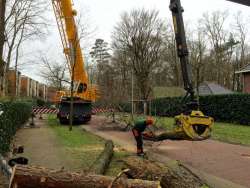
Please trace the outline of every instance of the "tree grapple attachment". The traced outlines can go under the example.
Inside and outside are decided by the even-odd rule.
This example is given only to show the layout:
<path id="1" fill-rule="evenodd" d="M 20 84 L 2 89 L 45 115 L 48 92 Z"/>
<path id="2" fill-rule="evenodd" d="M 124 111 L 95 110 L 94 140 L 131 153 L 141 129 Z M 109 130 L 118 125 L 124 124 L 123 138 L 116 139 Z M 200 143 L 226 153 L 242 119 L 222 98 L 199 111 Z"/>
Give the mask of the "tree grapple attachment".
<path id="1" fill-rule="evenodd" d="M 189 114 L 187 115 L 183 113 L 177 116 L 175 116 L 175 123 L 174 127 L 172 131 L 167 131 L 163 133 L 157 135 L 150 132 L 147 132 L 143 134 L 143 138 L 146 140 L 155 141 L 155 142 L 165 140 L 182 140 L 199 141 L 204 140 L 210 138 L 214 120 L 213 118 L 206 116 L 200 111 L 196 110 L 198 111 L 193 111 Z"/>
<path id="2" fill-rule="evenodd" d="M 190 115 L 181 114 L 175 117 L 175 127 L 173 132 L 177 134 L 178 135 L 182 135 L 185 137 L 182 139 L 193 140 L 203 140 L 209 138 L 211 135 L 211 131 L 213 126 L 213 122 L 214 122 L 213 118 L 206 116 L 200 111 L 192 111 Z"/>

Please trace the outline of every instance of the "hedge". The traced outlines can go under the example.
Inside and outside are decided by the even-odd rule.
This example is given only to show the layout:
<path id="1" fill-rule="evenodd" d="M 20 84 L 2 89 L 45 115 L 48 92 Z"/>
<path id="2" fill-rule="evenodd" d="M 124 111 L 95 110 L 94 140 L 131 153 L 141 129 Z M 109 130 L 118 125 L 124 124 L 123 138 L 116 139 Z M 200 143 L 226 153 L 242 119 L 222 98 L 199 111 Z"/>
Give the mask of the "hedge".
<path id="1" fill-rule="evenodd" d="M 9 151 L 10 143 L 18 128 L 20 128 L 22 124 L 26 122 L 30 116 L 32 108 L 32 103 L 28 102 L 25 102 L 18 101 L 14 102 L 2 102 L 3 106 L 2 105 L 2 109 L 4 112 L 0 117 L 0 153 L 2 154 Z"/>
<path id="2" fill-rule="evenodd" d="M 199 99 L 200 109 L 205 115 L 213 117 L 217 121 L 233 123 L 238 123 L 244 125 L 250 125 L 250 94 L 231 94 L 229 95 L 221 95 L 201 96 Z M 168 97 L 166 98 L 160 98 L 152 100 L 152 105 L 151 107 L 153 115 L 162 116 L 173 117 L 179 114 L 183 111 L 182 97 Z M 121 103 L 127 113 L 131 111 L 131 105 L 127 103 Z"/>

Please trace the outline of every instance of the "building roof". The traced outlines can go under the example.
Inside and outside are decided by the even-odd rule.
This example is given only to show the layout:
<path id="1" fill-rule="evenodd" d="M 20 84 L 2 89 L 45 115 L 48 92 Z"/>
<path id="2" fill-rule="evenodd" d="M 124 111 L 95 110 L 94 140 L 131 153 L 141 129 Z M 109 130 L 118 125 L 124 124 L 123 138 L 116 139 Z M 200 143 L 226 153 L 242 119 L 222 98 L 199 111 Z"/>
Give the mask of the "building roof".
<path id="1" fill-rule="evenodd" d="M 199 95 L 212 95 L 229 94 L 233 94 L 233 91 L 230 90 L 218 84 L 210 82 L 202 82 L 204 83 L 200 84 L 199 89 Z"/>
<path id="2" fill-rule="evenodd" d="M 234 72 L 237 74 L 250 72 L 250 64 L 246 66 L 241 70 L 239 71 Z"/>

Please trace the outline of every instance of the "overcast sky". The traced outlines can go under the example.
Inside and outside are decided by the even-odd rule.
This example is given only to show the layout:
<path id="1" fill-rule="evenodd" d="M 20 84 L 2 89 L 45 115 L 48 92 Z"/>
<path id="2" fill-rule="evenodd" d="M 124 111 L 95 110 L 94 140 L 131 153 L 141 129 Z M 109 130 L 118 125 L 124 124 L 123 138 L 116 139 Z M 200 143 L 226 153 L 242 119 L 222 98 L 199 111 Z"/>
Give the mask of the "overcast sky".
<path id="1" fill-rule="evenodd" d="M 111 41 L 111 35 L 114 27 L 116 23 L 120 20 L 120 16 L 122 12 L 126 11 L 130 11 L 131 9 L 138 8 L 154 9 L 159 10 L 160 16 L 164 19 L 171 19 L 171 13 L 169 9 L 169 4 L 170 0 L 73 0 L 75 9 L 83 15 L 87 14 L 88 20 L 91 24 L 92 28 L 96 28 L 96 33 L 93 41 L 97 38 L 101 38 L 109 42 Z M 198 19 L 201 18 L 203 13 L 208 12 L 219 10 L 228 10 L 231 16 L 235 14 L 239 11 L 242 12 L 245 18 L 250 20 L 250 7 L 248 7 L 229 2 L 225 0 L 182 0 L 182 5 L 185 11 L 184 14 L 184 19 L 187 23 L 191 24 L 195 24 Z M 49 27 L 50 32 L 49 35 L 45 41 L 36 42 L 30 45 L 25 49 L 27 53 L 33 52 L 39 56 L 37 52 L 38 49 L 53 59 L 60 61 L 62 57 L 62 48 L 60 40 L 58 31 L 56 27 L 54 16 L 51 11 L 47 16 L 51 19 L 53 26 Z M 22 71 L 23 73 L 41 81 L 36 71 L 29 66 L 25 66 Z M 233 18 L 229 18 L 229 20 Z"/>

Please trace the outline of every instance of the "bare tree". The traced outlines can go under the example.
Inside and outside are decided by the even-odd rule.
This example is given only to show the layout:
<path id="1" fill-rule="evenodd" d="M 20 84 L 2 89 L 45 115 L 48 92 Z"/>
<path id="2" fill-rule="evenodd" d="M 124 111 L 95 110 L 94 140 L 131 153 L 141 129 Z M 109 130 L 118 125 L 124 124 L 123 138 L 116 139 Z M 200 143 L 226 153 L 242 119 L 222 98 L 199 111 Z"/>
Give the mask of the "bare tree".
<path id="1" fill-rule="evenodd" d="M 233 71 L 234 69 L 233 88 L 234 90 L 235 88 L 235 86 L 237 91 L 241 91 L 243 87 L 240 74 L 235 75 L 235 71 L 242 69 L 247 63 L 247 39 L 248 29 L 247 31 L 248 22 L 245 21 L 243 17 L 241 12 L 238 12 L 235 16 L 235 22 L 233 25 L 235 29 L 235 35 L 240 44 L 239 45 L 236 49 L 236 57 L 234 66 Z"/>
<path id="2" fill-rule="evenodd" d="M 91 50 L 90 54 L 92 58 L 93 61 L 95 61 L 97 68 L 96 77 L 97 75 L 97 82 L 98 86 L 101 91 L 102 97 L 103 100 L 107 100 L 111 99 L 110 101 L 112 101 L 112 95 L 113 97 L 112 91 L 113 85 L 114 71 L 112 66 L 111 65 L 111 59 L 109 44 L 102 39 L 96 39 L 95 43 Z"/>
<path id="3" fill-rule="evenodd" d="M 56 90 L 60 91 L 66 88 L 65 84 L 69 84 L 70 83 L 69 79 L 67 75 L 67 70 L 66 63 L 62 64 L 60 64 L 57 62 L 52 62 L 48 60 L 49 59 L 45 57 L 41 57 L 41 61 L 43 65 L 43 68 L 41 72 L 40 71 L 40 76 L 45 79 L 48 85 L 52 87 L 58 89 Z"/>
<path id="4" fill-rule="evenodd" d="M 201 23 L 203 26 L 204 31 L 206 35 L 207 35 L 210 42 L 212 49 L 212 51 L 211 56 L 212 54 L 214 58 L 214 65 L 217 69 L 216 71 L 215 69 L 216 77 L 216 81 L 220 84 L 224 85 L 224 78 L 223 69 L 224 65 L 223 58 L 223 52 L 224 52 L 221 47 L 225 42 L 227 37 L 227 33 L 225 30 L 225 23 L 228 16 L 228 12 L 214 11 L 211 15 L 207 13 L 204 14 L 202 20 L 201 18 Z"/>
<path id="5" fill-rule="evenodd" d="M 47 1 L 19 0 L 9 0 L 6 4 L 6 8 L 5 29 L 4 27 L 5 37 L 5 65 L 3 69 L 3 78 L 1 84 L 3 93 L 6 93 L 7 85 L 7 81 L 8 71 L 11 65 L 13 58 L 15 58 L 14 63 L 15 61 L 15 69 L 17 69 L 18 64 L 19 50 L 22 44 L 25 40 L 34 39 L 34 37 L 39 37 L 45 32 L 43 32 L 46 27 L 46 21 L 42 15 L 43 15 L 47 7 Z"/>
<path id="6" fill-rule="evenodd" d="M 162 69 L 162 73 L 165 77 L 164 81 L 162 82 L 168 83 L 172 86 L 180 86 L 182 82 L 181 72 L 179 60 L 177 55 L 175 37 L 174 30 L 172 25 L 172 21 L 168 20 L 168 21 L 166 25 L 166 30 L 164 34 L 163 40 L 164 44 L 163 42 L 164 51 L 162 55 L 163 61 L 162 65 L 163 65 Z"/>
<path id="7" fill-rule="evenodd" d="M 200 28 L 199 27 L 197 32 L 193 32 L 196 36 L 194 40 L 189 41 L 190 55 L 190 62 L 191 62 L 194 76 L 193 76 L 195 83 L 196 91 L 198 95 L 199 93 L 199 89 L 198 91 L 199 86 L 202 81 L 202 70 L 205 65 L 206 62 L 205 59 L 207 47 L 204 34 Z"/>
<path id="8" fill-rule="evenodd" d="M 4 73 L 4 64 L 3 51 L 5 40 L 5 33 L 4 35 L 5 27 L 5 16 L 6 4 L 6 0 L 0 0 L 0 80 L 4 80 L 3 79 Z M 2 94 L 3 88 L 1 87 L 3 87 L 1 83 L 1 81 L 0 82 L 0 97 Z"/>
<path id="9" fill-rule="evenodd" d="M 137 81 L 137 85 L 139 89 L 141 99 L 146 101 L 150 95 L 152 87 L 151 88 L 150 77 L 154 69 L 156 64 L 160 61 L 162 49 L 162 45 L 163 41 L 162 38 L 164 30 L 163 21 L 158 18 L 158 11 L 154 10 L 149 11 L 144 9 L 140 9 L 136 10 L 133 10 L 129 13 L 126 12 L 122 14 L 120 22 L 116 26 L 112 37 L 113 41 L 113 48 L 118 51 L 122 53 L 128 57 L 128 62 L 132 68 Z"/>

